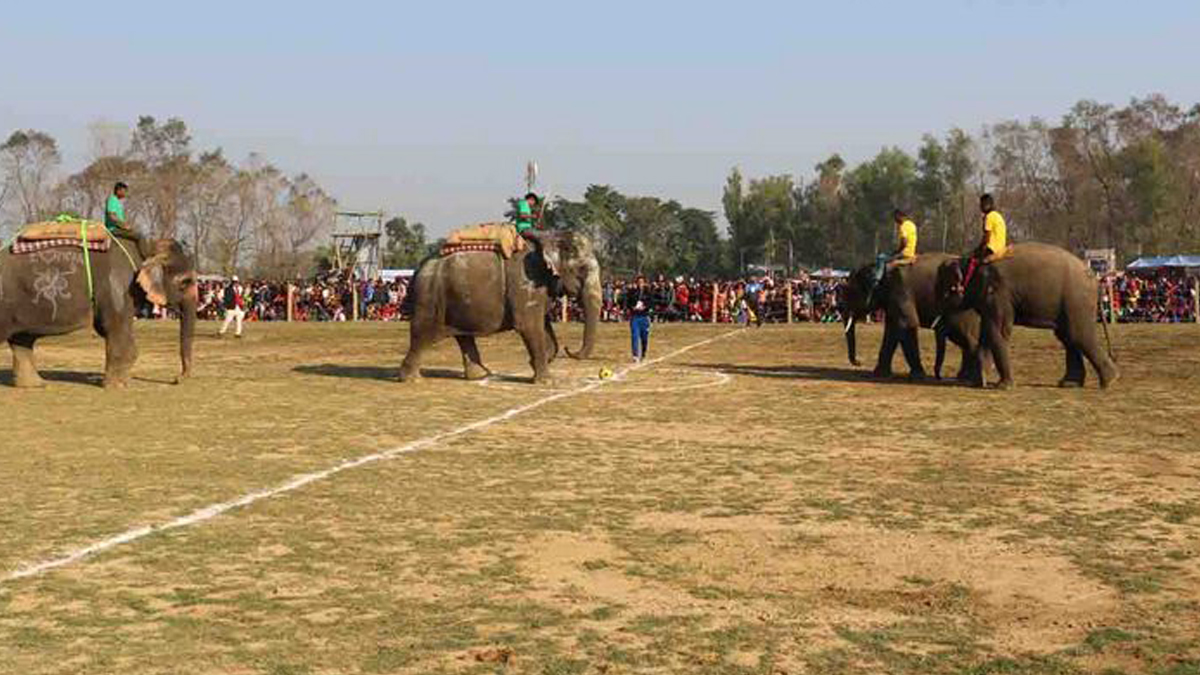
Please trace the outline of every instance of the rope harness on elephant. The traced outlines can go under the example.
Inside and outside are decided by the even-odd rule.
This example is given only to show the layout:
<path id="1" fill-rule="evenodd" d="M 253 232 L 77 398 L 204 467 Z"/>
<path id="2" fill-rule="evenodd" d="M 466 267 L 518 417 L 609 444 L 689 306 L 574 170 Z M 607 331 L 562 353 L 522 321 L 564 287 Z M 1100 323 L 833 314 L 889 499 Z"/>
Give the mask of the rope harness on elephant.
<path id="1" fill-rule="evenodd" d="M 90 304 L 95 308 L 95 298 L 93 274 L 90 261 L 90 250 L 87 244 L 87 230 L 90 224 L 86 219 L 80 222 L 80 241 L 83 254 L 86 277 L 88 288 L 88 295 Z M 122 251 L 130 263 L 133 270 L 137 272 L 138 266 L 134 261 L 131 255 L 121 242 L 114 234 L 110 232 L 109 237 Z"/>

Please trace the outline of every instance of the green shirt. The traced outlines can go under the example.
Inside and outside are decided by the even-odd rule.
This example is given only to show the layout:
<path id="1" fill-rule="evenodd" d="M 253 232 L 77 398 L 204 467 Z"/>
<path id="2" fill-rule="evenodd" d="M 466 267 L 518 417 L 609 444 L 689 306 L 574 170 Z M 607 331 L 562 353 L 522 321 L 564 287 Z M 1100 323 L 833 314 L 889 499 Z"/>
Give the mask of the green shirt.
<path id="1" fill-rule="evenodd" d="M 111 231 L 125 228 L 125 214 L 122 201 L 114 194 L 108 197 L 105 213 L 105 226 Z"/>
<path id="2" fill-rule="evenodd" d="M 523 233 L 528 230 L 533 228 L 533 213 L 531 207 L 526 199 L 522 199 L 518 201 L 517 208 L 516 228 L 519 233 Z"/>

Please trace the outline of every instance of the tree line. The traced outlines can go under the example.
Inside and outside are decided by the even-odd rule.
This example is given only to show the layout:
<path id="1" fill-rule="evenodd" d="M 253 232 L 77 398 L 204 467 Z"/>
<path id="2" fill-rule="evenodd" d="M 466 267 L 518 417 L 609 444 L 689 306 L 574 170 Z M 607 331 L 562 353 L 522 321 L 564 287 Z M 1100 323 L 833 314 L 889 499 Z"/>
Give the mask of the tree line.
<path id="1" fill-rule="evenodd" d="M 1113 247 L 1122 263 L 1140 255 L 1200 252 L 1200 104 L 1185 108 L 1156 94 L 1118 106 L 1080 100 L 1055 124 L 1037 118 L 999 122 L 972 134 L 956 127 L 941 136 L 925 134 L 914 156 L 898 147 L 886 147 L 870 159 L 851 166 L 837 153 L 817 163 L 809 174 L 746 177 L 735 167 L 727 177 L 720 200 L 726 227 L 722 234 L 715 213 L 658 197 L 625 195 L 608 185 L 591 185 L 578 200 L 555 198 L 544 208 L 547 227 L 580 229 L 592 237 L 603 268 L 614 274 L 659 273 L 708 277 L 742 273 L 750 264 L 778 268 L 862 265 L 893 246 L 892 209 L 901 207 L 917 220 L 922 250 L 968 251 L 977 241 L 980 219 L 976 204 L 980 192 L 994 193 L 1014 241 L 1044 240 L 1077 251 Z M 127 208 L 132 223 L 149 234 L 180 238 L 196 252 L 202 270 L 247 271 L 270 277 L 304 276 L 329 255 L 325 236 L 334 219 L 336 201 L 309 175 L 287 176 L 257 154 L 233 164 L 218 150 L 194 152 L 186 123 L 175 118 L 162 122 L 144 115 L 126 139 L 118 128 L 92 126 L 92 160 L 80 171 L 60 179 L 57 141 L 42 131 L 15 131 L 0 148 L 0 211 L 21 222 L 37 221 L 63 211 L 98 219 L 115 180 L 134 185 Z M 385 224 L 384 266 L 413 267 L 441 246 L 422 225 L 396 216 Z"/>
<path id="2" fill-rule="evenodd" d="M 1056 125 L 1037 118 L 1006 121 L 984 127 L 977 135 L 954 128 L 942 137 L 924 135 L 915 157 L 896 147 L 885 147 L 874 157 L 851 168 L 837 153 L 815 165 L 811 178 L 777 175 L 747 180 L 736 168 L 729 174 L 722 196 L 733 251 L 752 253 L 754 262 L 786 263 L 789 247 L 796 259 L 811 265 L 853 266 L 862 264 L 893 245 L 892 208 L 902 208 L 917 219 L 922 250 L 968 251 L 978 241 L 980 221 L 976 198 L 983 192 L 992 192 L 1008 222 L 1012 240 L 1052 242 L 1075 252 L 1090 248 L 1113 248 L 1124 263 L 1137 256 L 1200 251 L 1200 104 L 1186 109 L 1156 94 L 1119 107 L 1085 100 L 1075 104 Z"/>
<path id="3" fill-rule="evenodd" d="M 180 239 L 195 253 L 200 270 L 219 272 L 248 272 L 273 279 L 307 276 L 317 264 L 316 249 L 333 222 L 337 202 L 308 174 L 286 175 L 260 155 L 252 154 L 242 162 L 230 162 L 219 149 L 195 151 L 187 125 L 177 117 L 161 122 L 150 116 L 140 116 L 131 133 L 115 125 L 95 124 L 90 129 L 92 154 L 86 166 L 74 174 L 59 176 L 62 160 L 56 139 L 41 130 L 17 130 L 0 147 L 0 211 L 11 221 L 26 223 L 49 219 L 61 213 L 102 221 L 106 200 L 117 180 L 132 186 L 126 205 L 127 222 L 145 235 Z"/>

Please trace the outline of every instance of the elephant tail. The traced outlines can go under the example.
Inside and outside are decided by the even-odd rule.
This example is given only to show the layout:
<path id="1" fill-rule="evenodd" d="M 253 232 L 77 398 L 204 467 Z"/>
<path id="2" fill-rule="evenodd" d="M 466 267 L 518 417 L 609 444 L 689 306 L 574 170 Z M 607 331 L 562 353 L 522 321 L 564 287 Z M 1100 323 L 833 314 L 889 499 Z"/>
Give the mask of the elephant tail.
<path id="1" fill-rule="evenodd" d="M 1107 352 L 1111 360 L 1115 363 L 1118 361 L 1113 349 L 1109 330 L 1107 317 L 1101 315 L 1101 322 L 1106 344 Z"/>

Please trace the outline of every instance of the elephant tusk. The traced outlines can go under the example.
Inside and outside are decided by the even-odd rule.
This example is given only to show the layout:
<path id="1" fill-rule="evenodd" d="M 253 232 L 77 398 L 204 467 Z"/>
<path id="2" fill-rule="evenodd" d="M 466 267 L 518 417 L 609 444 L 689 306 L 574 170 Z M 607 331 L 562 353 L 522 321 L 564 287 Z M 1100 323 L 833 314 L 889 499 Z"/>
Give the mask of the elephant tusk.
<path id="1" fill-rule="evenodd" d="M 844 330 L 844 334 L 848 334 L 853 327 L 855 319 L 852 315 L 847 323 L 847 325 Z"/>
<path id="2" fill-rule="evenodd" d="M 938 315 L 931 324 L 930 328 L 935 331 L 942 320 L 942 315 Z"/>

